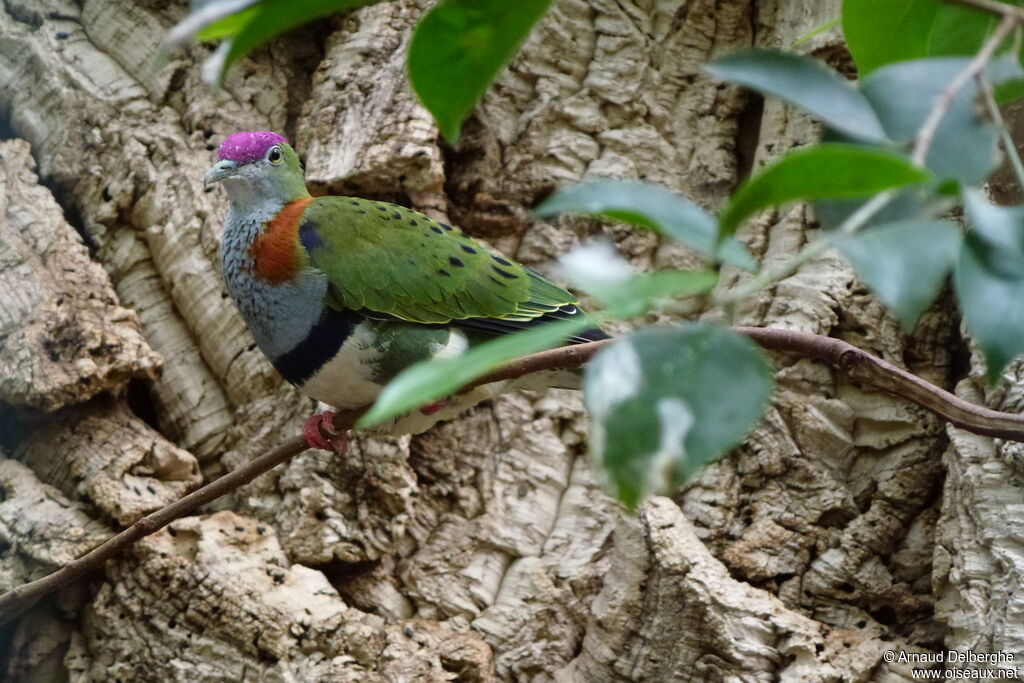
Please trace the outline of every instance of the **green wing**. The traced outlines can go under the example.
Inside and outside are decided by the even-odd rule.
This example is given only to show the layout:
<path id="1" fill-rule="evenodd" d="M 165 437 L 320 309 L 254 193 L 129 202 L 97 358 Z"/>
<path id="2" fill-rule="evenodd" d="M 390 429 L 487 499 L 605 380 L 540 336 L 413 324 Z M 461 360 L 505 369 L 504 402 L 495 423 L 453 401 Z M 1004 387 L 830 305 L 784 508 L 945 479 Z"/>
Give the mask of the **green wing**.
<path id="1" fill-rule="evenodd" d="M 460 231 L 417 212 L 393 204 L 346 197 L 320 197 L 309 204 L 300 226 L 300 241 L 309 254 L 310 264 L 326 272 L 330 285 L 328 304 L 336 308 L 366 309 L 417 323 L 442 323 L 473 318 L 486 318 L 525 323 L 576 304 L 575 297 L 528 268 L 489 252 Z"/>

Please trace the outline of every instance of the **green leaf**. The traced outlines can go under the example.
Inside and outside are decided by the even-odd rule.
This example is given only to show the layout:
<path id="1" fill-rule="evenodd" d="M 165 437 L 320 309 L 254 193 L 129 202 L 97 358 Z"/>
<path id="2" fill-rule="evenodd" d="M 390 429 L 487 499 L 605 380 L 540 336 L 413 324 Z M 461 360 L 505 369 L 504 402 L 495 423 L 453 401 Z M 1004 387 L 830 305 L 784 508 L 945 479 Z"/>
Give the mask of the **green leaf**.
<path id="1" fill-rule="evenodd" d="M 1009 272 L 997 261 L 992 260 L 998 251 L 973 233 L 968 233 L 954 272 L 954 286 L 968 330 L 977 341 L 985 357 L 989 382 L 995 382 L 1005 367 L 1017 356 L 1024 352 L 1024 294 L 1024 280 L 1019 267 Z"/>
<path id="2" fill-rule="evenodd" d="M 843 28 L 848 47 L 862 77 L 883 66 L 896 62 L 925 58 L 931 56 L 968 56 L 976 54 L 995 28 L 997 22 L 995 14 L 980 9 L 937 0 L 843 0 Z M 1020 6 L 1020 2 L 1005 3 Z"/>
<path id="3" fill-rule="evenodd" d="M 548 9 L 552 0 L 441 0 L 417 25 L 410 44 L 408 60 L 409 76 L 412 87 L 423 104 L 433 115 L 444 137 L 453 144 L 458 140 L 462 123 L 502 69 L 511 59 L 532 28 Z"/>
<path id="4" fill-rule="evenodd" d="M 1005 207 L 991 204 L 980 190 L 966 187 L 962 193 L 966 215 L 975 231 L 988 243 L 1010 253 L 1016 258 L 1024 259 L 1024 243 L 1021 239 L 1024 222 L 1024 207 Z"/>
<path id="5" fill-rule="evenodd" d="M 796 200 L 804 200 L 864 197 L 891 188 L 923 182 L 929 178 L 928 173 L 914 166 L 905 158 L 897 154 L 879 149 L 835 143 L 824 143 L 816 146 L 794 150 L 753 176 L 736 191 L 722 212 L 720 219 L 720 235 L 725 237 L 733 234 L 745 218 L 762 209 Z"/>
<path id="6" fill-rule="evenodd" d="M 912 330 L 920 315 L 934 299 L 957 258 L 961 244 L 961 230 L 955 223 L 939 220 L 918 219 L 877 225 L 853 234 L 830 234 L 829 239 L 849 260 L 865 283 L 869 285 L 883 303 L 894 311 L 905 329 Z"/>
<path id="7" fill-rule="evenodd" d="M 209 0 L 205 2 L 194 0 L 191 5 L 189 14 L 169 31 L 166 42 L 171 45 L 180 45 L 198 36 L 208 39 L 201 34 L 206 28 L 225 22 L 229 22 L 230 18 L 258 4 L 261 0 Z"/>
<path id="8" fill-rule="evenodd" d="M 944 3 L 937 8 L 929 35 L 927 56 L 963 56 L 976 54 L 996 27 L 997 19 L 995 15 L 975 8 Z"/>
<path id="9" fill-rule="evenodd" d="M 944 89 L 966 66 L 969 60 L 965 58 L 942 57 L 897 63 L 880 68 L 861 81 L 861 90 L 874 107 L 889 137 L 896 141 L 910 143 L 915 137 Z M 981 182 L 998 163 L 996 130 L 981 117 L 974 103 L 978 93 L 976 81 L 972 80 L 955 97 L 934 135 L 925 164 L 941 178 L 953 178 L 969 185 Z"/>
<path id="10" fill-rule="evenodd" d="M 605 307 L 608 317 L 625 319 L 646 313 L 657 299 L 685 297 L 710 291 L 717 282 L 718 274 L 709 270 L 697 271 L 666 270 L 647 273 L 635 273 L 631 265 L 607 241 L 599 241 L 574 248 L 559 259 L 559 270 L 573 287 L 585 291 Z"/>
<path id="11" fill-rule="evenodd" d="M 204 27 L 195 34 L 195 39 L 201 41 L 212 41 L 231 38 L 239 33 L 243 26 L 251 20 L 259 11 L 259 7 L 253 6 L 227 16 Z"/>
<path id="12" fill-rule="evenodd" d="M 827 126 L 857 139 L 874 142 L 885 141 L 885 132 L 869 102 L 841 75 L 814 58 L 770 50 L 751 50 L 730 55 L 715 60 L 705 68 L 712 75 L 722 80 L 742 85 L 785 100 L 822 120 Z"/>
<path id="13" fill-rule="evenodd" d="M 722 326 L 700 323 L 671 328 L 648 328 L 619 340 L 597 354 L 585 368 L 584 397 L 591 419 L 590 450 L 597 467 L 605 475 L 618 499 L 632 509 L 648 494 L 668 492 L 684 484 L 700 467 L 714 460 L 741 442 L 760 418 L 770 398 L 773 384 L 772 371 L 760 349 L 748 339 Z"/>
<path id="14" fill-rule="evenodd" d="M 983 9 L 941 1 L 938 7 L 929 38 L 928 54 L 923 56 L 974 56 L 994 31 L 998 23 L 996 15 Z M 1023 4 L 1020 0 L 995 0 L 998 2 L 1019 7 Z M 1024 48 L 1021 54 L 1015 55 L 1015 61 L 1019 62 L 1024 55 Z M 1006 42 L 1013 41 L 1009 37 Z"/>
<path id="15" fill-rule="evenodd" d="M 342 11 L 349 10 L 369 4 L 374 4 L 372 0 L 263 0 L 256 8 L 256 12 L 241 28 L 232 41 L 217 75 L 217 82 L 221 82 L 230 66 L 240 59 L 278 36 L 307 23 Z"/>
<path id="16" fill-rule="evenodd" d="M 1024 206 L 1003 207 L 990 204 L 979 190 L 969 189 L 963 192 L 965 210 L 971 229 L 956 269 L 955 284 L 957 294 L 968 329 L 977 340 L 985 356 L 990 381 L 994 381 L 1005 366 L 1024 350 L 1024 308 L 1019 304 L 1024 298 Z"/>
<path id="17" fill-rule="evenodd" d="M 450 359 L 421 362 L 404 370 L 385 387 L 370 410 L 356 423 L 359 428 L 369 427 L 423 405 L 448 396 L 472 381 L 496 368 L 507 361 L 560 345 L 569 337 L 581 330 L 596 325 L 592 318 L 581 316 L 572 319 L 548 323 L 526 331 L 502 337 L 473 347 L 462 356 Z"/>
<path id="18" fill-rule="evenodd" d="M 697 271 L 664 270 L 637 274 L 622 284 L 607 291 L 600 299 L 608 308 L 609 317 L 628 319 L 648 312 L 655 301 L 662 299 L 687 297 L 708 292 L 714 287 L 718 280 L 718 274 L 712 271 Z"/>
<path id="19" fill-rule="evenodd" d="M 994 86 L 994 96 L 997 103 L 1002 106 L 1020 100 L 1024 95 L 1024 78 L 1016 78 Z"/>
<path id="20" fill-rule="evenodd" d="M 841 25 L 841 17 L 837 16 L 802 35 L 795 40 L 792 45 L 794 47 L 798 46 L 814 37 L 835 27 Z"/>
<path id="21" fill-rule="evenodd" d="M 890 63 L 927 56 L 932 28 L 938 6 L 937 0 L 844 0 L 842 8 L 843 30 L 847 45 L 862 77 L 876 69 Z"/>
<path id="22" fill-rule="evenodd" d="M 984 72 L 985 76 L 990 83 L 994 85 L 1000 85 L 1004 83 L 1019 79 L 1024 78 L 1024 66 L 1021 65 L 1020 55 L 1010 54 L 1002 54 L 992 58 Z"/>
<path id="23" fill-rule="evenodd" d="M 990 269 L 1009 278 L 1024 277 L 1024 207 L 1004 207 L 991 204 L 979 190 L 970 188 L 964 190 L 963 195 L 965 211 L 974 234 L 987 249 L 987 263 Z"/>
<path id="24" fill-rule="evenodd" d="M 624 222 L 658 232 L 672 238 L 689 247 L 709 255 L 715 253 L 717 227 L 716 220 L 706 211 L 689 200 L 666 188 L 652 183 L 620 180 L 593 180 L 559 190 L 534 210 L 539 216 L 548 216 L 560 213 L 579 213 Z M 717 251 L 722 261 L 747 270 L 753 270 L 756 264 L 742 245 L 734 240 L 729 240 Z"/>

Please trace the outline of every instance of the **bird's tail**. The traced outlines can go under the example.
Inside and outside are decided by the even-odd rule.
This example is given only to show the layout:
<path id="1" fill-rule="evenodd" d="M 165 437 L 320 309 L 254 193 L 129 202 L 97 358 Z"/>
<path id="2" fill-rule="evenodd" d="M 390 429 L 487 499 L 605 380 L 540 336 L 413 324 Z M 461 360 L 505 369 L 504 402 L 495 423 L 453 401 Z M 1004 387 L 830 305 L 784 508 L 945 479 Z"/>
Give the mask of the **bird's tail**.
<path id="1" fill-rule="evenodd" d="M 599 328 L 590 328 L 592 329 L 585 330 L 573 336 L 569 341 L 574 344 L 585 343 L 604 340 L 612 338 L 612 337 Z"/>

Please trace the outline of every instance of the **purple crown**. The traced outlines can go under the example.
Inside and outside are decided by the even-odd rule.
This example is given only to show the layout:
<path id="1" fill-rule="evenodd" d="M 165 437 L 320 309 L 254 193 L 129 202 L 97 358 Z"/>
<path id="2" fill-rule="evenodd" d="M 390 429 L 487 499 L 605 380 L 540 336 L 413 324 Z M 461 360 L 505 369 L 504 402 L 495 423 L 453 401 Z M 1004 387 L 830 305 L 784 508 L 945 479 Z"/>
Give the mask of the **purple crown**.
<path id="1" fill-rule="evenodd" d="M 287 144 L 287 140 L 279 135 L 269 131 L 248 131 L 236 133 L 226 138 L 220 147 L 218 155 L 218 160 L 231 160 L 240 163 L 252 162 L 263 157 L 269 147 L 278 144 Z"/>

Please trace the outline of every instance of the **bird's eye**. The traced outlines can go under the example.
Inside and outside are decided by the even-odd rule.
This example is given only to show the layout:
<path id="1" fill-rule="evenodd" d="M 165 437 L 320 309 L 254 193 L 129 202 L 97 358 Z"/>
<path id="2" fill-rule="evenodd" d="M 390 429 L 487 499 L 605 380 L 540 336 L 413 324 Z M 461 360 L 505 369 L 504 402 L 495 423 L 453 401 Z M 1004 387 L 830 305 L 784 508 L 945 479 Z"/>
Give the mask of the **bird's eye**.
<path id="1" fill-rule="evenodd" d="M 275 164 L 279 164 L 283 161 L 283 156 L 282 151 L 280 147 L 275 145 L 276 146 L 271 147 L 267 154 L 267 159 L 270 163 Z"/>

